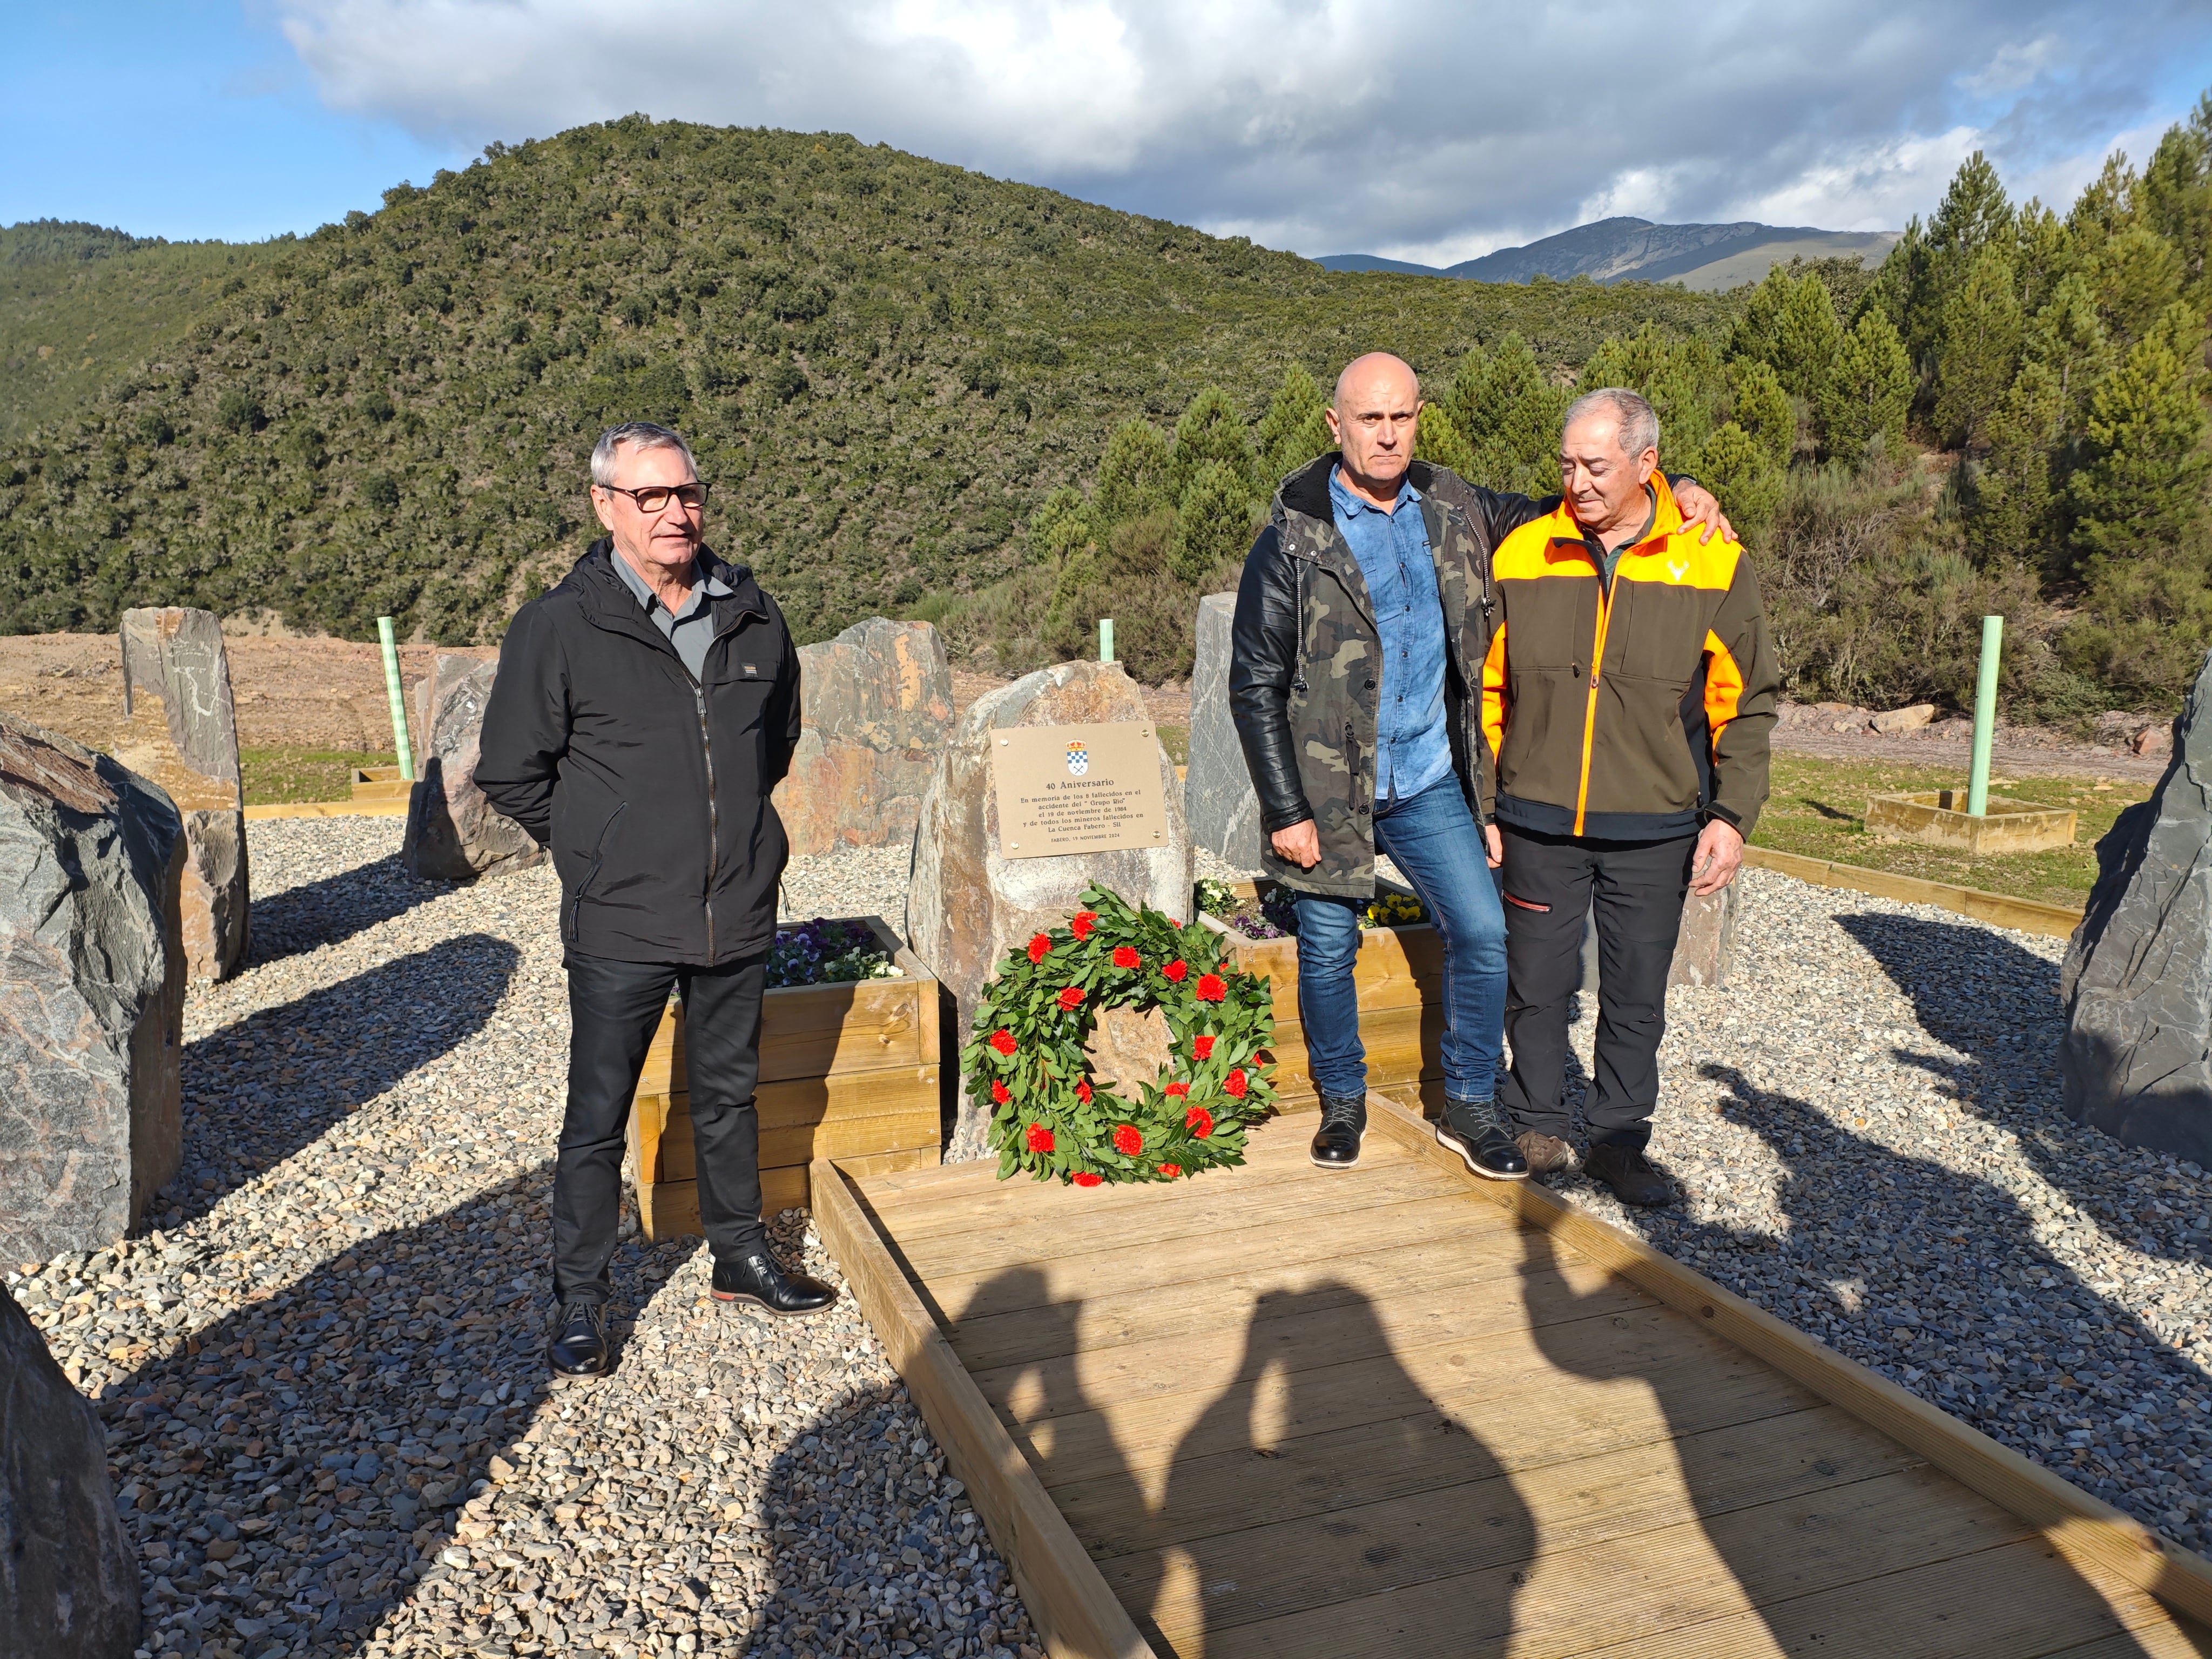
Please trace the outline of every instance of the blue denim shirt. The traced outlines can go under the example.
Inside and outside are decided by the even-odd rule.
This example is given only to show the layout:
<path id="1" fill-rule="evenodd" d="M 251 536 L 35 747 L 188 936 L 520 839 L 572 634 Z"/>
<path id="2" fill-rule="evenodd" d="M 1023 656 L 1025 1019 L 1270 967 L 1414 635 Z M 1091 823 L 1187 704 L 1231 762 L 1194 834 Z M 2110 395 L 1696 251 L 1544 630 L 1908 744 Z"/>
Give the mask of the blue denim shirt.
<path id="1" fill-rule="evenodd" d="M 1444 696 L 1446 642 L 1443 611 L 1419 492 L 1407 480 L 1389 512 L 1355 495 L 1333 468 L 1329 485 L 1334 522 L 1351 550 L 1369 588 L 1382 655 L 1378 708 L 1377 802 L 1407 799 L 1438 782 L 1451 771 L 1452 761 L 1446 725 Z"/>

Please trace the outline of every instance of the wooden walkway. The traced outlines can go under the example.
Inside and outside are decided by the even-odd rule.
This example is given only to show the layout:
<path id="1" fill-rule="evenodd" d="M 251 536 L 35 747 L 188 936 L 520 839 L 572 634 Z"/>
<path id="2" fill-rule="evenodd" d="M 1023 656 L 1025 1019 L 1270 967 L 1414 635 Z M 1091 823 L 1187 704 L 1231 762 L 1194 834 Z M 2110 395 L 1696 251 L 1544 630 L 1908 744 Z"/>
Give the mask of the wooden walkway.
<path id="1" fill-rule="evenodd" d="M 1310 1117 L 1260 1130 L 1246 1168 L 1169 1187 L 1075 1190 L 995 1180 L 988 1164 L 871 1176 L 815 1166 L 817 1222 L 1006 1556 L 1054 1655 L 1348 1659 L 1349 1656 L 1960 1656 L 2091 1659 L 2212 1654 L 2212 1639 L 2167 1605 L 2212 1612 L 2212 1572 L 2074 1488 L 1540 1188 L 1474 1182 L 1413 1115 L 1378 1098 L 1361 1167 L 1324 1174 L 1305 1158 Z"/>

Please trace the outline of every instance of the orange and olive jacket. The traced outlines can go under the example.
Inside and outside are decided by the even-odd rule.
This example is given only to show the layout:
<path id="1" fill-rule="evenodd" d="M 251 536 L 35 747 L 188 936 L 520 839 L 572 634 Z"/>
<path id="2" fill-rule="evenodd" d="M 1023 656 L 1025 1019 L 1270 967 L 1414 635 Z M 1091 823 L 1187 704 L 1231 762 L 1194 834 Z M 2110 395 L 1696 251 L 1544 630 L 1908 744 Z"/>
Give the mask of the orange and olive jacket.
<path id="1" fill-rule="evenodd" d="M 1665 477 L 1653 474 L 1653 521 L 1642 538 L 1622 550 L 1609 581 L 1596 539 L 1587 539 L 1567 503 L 1512 532 L 1496 549 L 1492 568 L 1504 612 L 1485 659 L 1482 716 L 1497 820 L 1520 830 L 1613 840 L 1657 839 L 1691 833 L 1715 817 L 1749 836 L 1769 789 L 1769 743 L 1780 682 L 1751 560 L 1738 544 L 1686 526 Z"/>

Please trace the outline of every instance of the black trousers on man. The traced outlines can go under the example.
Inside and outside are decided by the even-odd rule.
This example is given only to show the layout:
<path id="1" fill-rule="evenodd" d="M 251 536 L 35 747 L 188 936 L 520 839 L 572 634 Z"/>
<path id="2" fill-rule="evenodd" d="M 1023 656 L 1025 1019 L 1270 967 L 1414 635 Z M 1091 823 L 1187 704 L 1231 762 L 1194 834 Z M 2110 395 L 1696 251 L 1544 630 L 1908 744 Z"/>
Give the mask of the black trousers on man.
<path id="1" fill-rule="evenodd" d="M 572 1028 L 566 1111 L 559 1144 L 552 1205 L 555 1285 L 558 1301 L 605 1301 L 611 1292 L 610 1261 L 617 1240 L 627 1124 L 644 1059 L 673 988 L 681 993 L 685 1012 L 684 1048 L 701 1218 L 715 1261 L 735 1261 L 764 1246 L 755 1093 L 766 954 L 714 969 L 637 963 L 571 953 L 567 959 Z"/>
<path id="2" fill-rule="evenodd" d="M 1594 909 L 1600 969 L 1594 1079 L 1584 1107 L 1591 1144 L 1618 1143 L 1640 1151 L 1647 1143 L 1659 1085 L 1656 1055 L 1664 1029 L 1665 995 L 1697 839 L 1695 834 L 1659 841 L 1621 842 L 1534 833 L 1501 825 L 1508 975 L 1504 1030 L 1513 1060 L 1499 1094 L 1517 1132 L 1533 1130 L 1566 1139 L 1571 1127 L 1564 1086 L 1569 1045 L 1568 1000 L 1580 987 L 1584 917 Z"/>

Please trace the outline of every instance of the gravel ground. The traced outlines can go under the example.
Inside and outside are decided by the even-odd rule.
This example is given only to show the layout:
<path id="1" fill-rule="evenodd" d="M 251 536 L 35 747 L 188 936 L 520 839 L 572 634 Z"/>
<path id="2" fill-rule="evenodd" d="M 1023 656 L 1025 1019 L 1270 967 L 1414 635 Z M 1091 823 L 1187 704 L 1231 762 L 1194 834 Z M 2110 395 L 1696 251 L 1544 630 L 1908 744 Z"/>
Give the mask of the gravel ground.
<path id="1" fill-rule="evenodd" d="M 118 1249 L 7 1279 L 107 1419 L 121 1501 L 147 1566 L 148 1657 L 556 1653 L 1028 1655 L 1036 1642 L 1008 1577 L 854 1308 L 792 1325 L 716 1308 L 696 1243 L 618 1251 L 615 1325 L 625 1357 L 611 1378 L 548 1394 L 542 1379 L 545 1215 L 566 1029 L 550 871 L 453 890 L 399 872 L 397 820 L 340 819 L 251 825 L 257 893 L 254 965 L 187 1007 L 185 1170 L 143 1232 Z M 2209 1545 L 2212 1323 L 2205 1174 L 2076 1127 L 2058 1109 L 2057 942 L 1747 870 L 1736 977 L 1726 991 L 1674 994 L 1655 1152 L 1685 1188 L 1676 1210 L 1628 1213 L 1575 1176 L 1563 1189 L 1775 1312 L 2200 1551 Z M 902 914 L 907 854 L 890 848 L 809 860 L 786 878 L 786 915 Z M 785 1258 L 836 1278 L 795 1213 L 775 1223 Z M 1587 1006 L 1575 1032 L 1586 1061 L 1595 1018 Z"/>
<path id="2" fill-rule="evenodd" d="M 1735 973 L 1725 990 L 1673 993 L 1652 1156 L 1684 1188 L 1684 1202 L 1663 1212 L 1629 1211 L 1577 1175 L 1555 1184 L 1589 1207 L 2197 1552 L 2212 1550 L 2212 1274 L 2206 1270 L 2212 1184 L 2197 1166 L 2124 1146 L 2069 1121 L 2060 1104 L 2057 972 L 2065 942 L 1990 927 L 1942 910 L 1812 886 L 1747 868 Z M 1573 1036 L 1585 1067 L 1595 1034 L 1595 998 L 1584 995 Z"/>
<path id="3" fill-rule="evenodd" d="M 1036 1656 L 1036 1640 L 1007 1577 L 856 1308 L 789 1324 L 708 1301 L 708 1262 L 695 1242 L 617 1251 L 614 1316 L 623 1355 L 612 1376 L 548 1394 L 543 1376 L 547 1206 L 567 1021 L 549 870 L 458 890 L 410 880 L 397 866 L 398 820 L 339 819 L 250 825 L 256 891 L 254 964 L 234 981 L 193 994 L 185 1016 L 185 1172 L 157 1205 L 153 1227 L 117 1249 L 6 1276 L 76 1381 L 100 1401 L 123 1507 L 146 1570 L 147 1656 L 821 1653 Z M 898 913 L 905 858 L 856 853 L 815 861 L 787 884 L 800 914 Z M 775 1224 L 782 1257 L 834 1282 L 836 1272 L 795 1212 Z"/>

